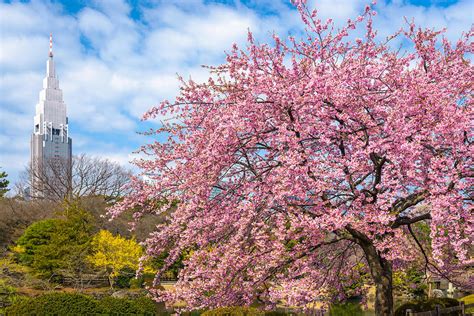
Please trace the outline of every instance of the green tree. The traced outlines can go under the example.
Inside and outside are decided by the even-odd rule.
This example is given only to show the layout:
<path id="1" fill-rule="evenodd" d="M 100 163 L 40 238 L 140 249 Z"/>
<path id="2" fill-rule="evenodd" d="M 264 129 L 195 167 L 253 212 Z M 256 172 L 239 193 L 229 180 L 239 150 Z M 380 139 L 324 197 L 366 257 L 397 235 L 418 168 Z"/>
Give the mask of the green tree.
<path id="1" fill-rule="evenodd" d="M 53 271 L 64 276 L 72 277 L 78 286 L 82 287 L 82 276 L 88 267 L 86 258 L 90 252 L 90 245 L 94 231 L 94 221 L 92 215 L 88 212 L 76 205 L 71 205 L 66 208 L 64 213 L 65 219 L 57 232 L 53 237 L 51 243 L 45 246 L 39 256 L 38 265 L 37 267 L 40 271 L 43 267 L 48 269 L 47 263 L 52 264 Z M 46 266 L 42 265 L 46 262 Z"/>
<path id="2" fill-rule="evenodd" d="M 93 254 L 88 257 L 89 262 L 98 268 L 101 268 L 105 270 L 109 279 L 110 286 L 113 287 L 114 279 L 119 275 L 120 271 L 126 269 L 124 268 L 138 269 L 139 259 L 143 252 L 142 247 L 133 239 L 127 239 L 119 235 L 115 236 L 110 232 L 106 230 L 101 230 L 98 234 L 94 236 L 92 243 L 92 248 Z"/>
<path id="3" fill-rule="evenodd" d="M 32 224 L 27 228 L 23 234 L 17 241 L 16 245 L 13 249 L 17 254 L 19 262 L 30 267 L 35 259 L 35 256 L 44 245 L 50 244 L 53 237 L 62 223 L 62 221 L 58 219 L 47 219 L 36 222 Z"/>
<path id="4" fill-rule="evenodd" d="M 9 191 L 8 187 L 9 183 L 9 180 L 6 179 L 8 175 L 5 171 L 1 171 L 3 172 L 0 172 L 0 197 L 2 197 Z"/>
<path id="5" fill-rule="evenodd" d="M 178 259 L 167 269 L 163 275 L 164 277 L 175 278 L 177 279 L 179 274 L 180 270 L 184 268 L 183 262 L 191 257 L 194 250 L 190 249 L 182 251 Z M 158 256 L 154 257 L 150 262 L 152 268 L 156 270 L 161 270 L 165 264 L 165 262 L 170 253 L 167 252 L 163 252 Z"/>
<path id="6" fill-rule="evenodd" d="M 425 272 L 420 264 L 414 264 L 401 269 L 394 271 L 393 276 L 393 286 L 394 290 L 404 295 L 408 295 L 414 299 L 422 299 L 426 297 L 426 288 L 427 290 L 426 277 Z"/>
<path id="7" fill-rule="evenodd" d="M 77 286 L 82 286 L 82 276 L 88 267 L 88 263 L 86 259 L 90 252 L 90 245 L 94 231 L 93 219 L 92 215 L 78 206 L 73 204 L 66 207 L 63 213 L 63 218 L 42 221 L 32 224 L 18 240 L 16 250 L 22 263 L 32 267 L 38 275 L 47 278 L 53 278 L 57 276 L 65 276 L 73 278 Z"/>

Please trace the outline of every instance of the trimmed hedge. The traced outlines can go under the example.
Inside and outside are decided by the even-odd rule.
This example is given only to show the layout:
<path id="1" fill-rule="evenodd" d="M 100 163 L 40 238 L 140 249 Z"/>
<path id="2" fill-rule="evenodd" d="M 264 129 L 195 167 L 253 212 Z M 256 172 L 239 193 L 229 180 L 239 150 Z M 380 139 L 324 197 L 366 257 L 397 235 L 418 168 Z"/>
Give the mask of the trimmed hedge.
<path id="1" fill-rule="evenodd" d="M 79 315 L 104 314 L 104 310 L 97 301 L 90 297 L 81 294 L 69 293 L 52 293 L 46 294 L 37 297 L 24 300 L 14 304 L 6 309 L 6 315 L 68 315 L 74 314 Z"/>
<path id="2" fill-rule="evenodd" d="M 437 304 L 442 308 L 452 307 L 459 306 L 459 302 L 455 299 L 449 298 L 433 298 L 427 300 L 408 302 L 403 304 L 395 310 L 395 316 L 405 316 L 407 309 L 411 309 L 414 312 L 419 312 L 430 311 L 435 310 Z M 443 314 L 445 315 L 458 315 L 457 311 L 451 313 Z"/>
<path id="3" fill-rule="evenodd" d="M 135 299 L 124 299 L 111 297 L 107 297 L 101 300 L 96 300 L 89 296 L 76 293 L 51 293 L 32 298 L 26 298 L 14 303 L 6 309 L 6 315 L 59 315 L 111 315 L 140 315 L 149 316 L 157 314 L 157 308 L 154 302 L 149 297 L 142 297 Z"/>
<path id="4" fill-rule="evenodd" d="M 331 316 L 363 316 L 364 312 L 361 307 L 360 304 L 351 302 L 345 302 L 347 303 L 335 304 L 330 307 L 329 314 Z"/>
<path id="5" fill-rule="evenodd" d="M 100 301 L 100 305 L 104 308 L 106 315 L 127 315 L 131 314 L 136 315 L 144 315 L 149 316 L 157 314 L 157 309 L 155 304 L 150 298 L 146 297 L 142 297 L 135 299 L 125 299 L 110 297 L 106 297 Z"/>
<path id="6" fill-rule="evenodd" d="M 223 308 L 219 308 L 207 311 L 201 314 L 203 316 L 262 316 L 266 314 L 262 311 L 256 308 L 248 307 L 221 307 Z"/>

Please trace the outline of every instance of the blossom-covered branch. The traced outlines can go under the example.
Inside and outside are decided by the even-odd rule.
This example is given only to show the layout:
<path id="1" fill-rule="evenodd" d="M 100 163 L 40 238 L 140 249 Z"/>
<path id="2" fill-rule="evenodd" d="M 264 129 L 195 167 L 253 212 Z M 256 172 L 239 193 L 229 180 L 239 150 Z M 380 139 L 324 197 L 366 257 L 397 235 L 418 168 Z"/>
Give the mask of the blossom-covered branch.
<path id="1" fill-rule="evenodd" d="M 136 210 L 138 219 L 143 212 L 168 213 L 168 222 L 157 228 L 147 241 L 147 257 L 168 253 L 161 275 L 185 251 L 191 251 L 173 292 L 153 291 L 159 299 L 169 302 L 185 302 L 188 309 L 229 305 L 247 305 L 258 299 L 269 306 L 282 302 L 303 307 L 315 301 L 341 299 L 364 290 L 363 283 L 372 282 L 376 287 L 376 310 L 379 315 L 390 315 L 392 311 L 392 269 L 428 255 L 439 271 L 451 271 L 473 261 L 470 252 L 473 241 L 472 178 L 472 81 L 474 70 L 467 56 L 472 53 L 472 29 L 453 45 L 443 38 L 441 32 L 418 29 L 411 23 L 387 40 L 379 43 L 372 25 L 373 11 L 369 5 L 364 14 L 336 32 L 331 21 L 324 23 L 301 2 L 296 5 L 306 26 L 306 38 L 282 40 L 275 34 L 273 45 L 257 44 L 250 31 L 246 50 L 234 45 L 223 65 L 209 68 L 211 76 L 205 84 L 182 80 L 181 93 L 173 102 L 165 101 L 148 112 L 144 118 L 174 117 L 149 134 L 165 135 L 168 140 L 144 145 L 141 150 L 148 158 L 135 161 L 146 177 L 133 178 L 133 192 L 110 211 L 113 216 L 131 208 Z M 430 252 L 421 252 L 407 227 L 421 221 L 430 226 Z M 391 49 L 388 40 L 398 38 L 412 44 L 404 54 Z M 352 40 L 348 34 L 365 21 L 365 38 Z"/>

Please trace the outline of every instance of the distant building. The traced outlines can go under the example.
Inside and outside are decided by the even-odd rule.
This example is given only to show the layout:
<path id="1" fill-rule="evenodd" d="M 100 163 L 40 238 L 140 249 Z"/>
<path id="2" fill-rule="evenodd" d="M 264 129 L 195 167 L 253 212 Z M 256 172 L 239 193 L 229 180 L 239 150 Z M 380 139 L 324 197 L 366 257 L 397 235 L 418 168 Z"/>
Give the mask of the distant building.
<path id="1" fill-rule="evenodd" d="M 30 173 L 31 181 L 30 196 L 34 198 L 48 197 L 48 191 L 63 190 L 70 185 L 63 185 L 71 182 L 71 173 L 72 141 L 69 136 L 67 110 L 56 74 L 52 48 L 52 36 L 50 36 L 50 42 L 49 57 L 46 63 L 46 76 L 43 80 L 43 88 L 39 94 L 39 100 L 36 106 L 36 114 L 34 117 L 34 122 L 33 133 L 31 137 L 31 158 Z"/>

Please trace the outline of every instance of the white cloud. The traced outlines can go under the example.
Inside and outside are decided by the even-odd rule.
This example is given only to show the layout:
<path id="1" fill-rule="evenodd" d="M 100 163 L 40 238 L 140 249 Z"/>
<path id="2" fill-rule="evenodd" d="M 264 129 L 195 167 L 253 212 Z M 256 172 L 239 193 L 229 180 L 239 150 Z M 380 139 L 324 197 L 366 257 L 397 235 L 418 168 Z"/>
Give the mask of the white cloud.
<path id="1" fill-rule="evenodd" d="M 5 104 L 15 104 L 13 108 L 7 107 L 16 112 L 26 112 L 33 108 L 37 101 L 39 91 L 41 88 L 43 76 L 36 72 L 20 70 L 16 72 L 2 72 L 0 79 L 0 88 L 1 102 Z M 19 89 L 21 89 L 21 93 L 19 93 Z M 30 103 L 34 100 L 32 104 Z"/>
<path id="2" fill-rule="evenodd" d="M 7 108 L 2 107 L 0 110 L 0 122 L 2 126 L 2 135 L 13 135 L 17 133 L 22 133 L 28 132 L 32 130 L 31 126 L 32 126 L 31 120 L 23 113 L 19 113 Z M 3 147 L 2 150 L 3 152 Z"/>
<path id="3" fill-rule="evenodd" d="M 23 52 L 37 52 L 44 48 L 44 37 L 34 35 L 32 36 L 15 36 L 9 35 L 4 37 L 2 35 L 2 40 L 0 54 L 0 64 L 3 70 L 5 71 L 9 69 L 20 70 L 30 70 L 36 67 L 38 63 L 36 54 L 28 53 Z"/>
<path id="4" fill-rule="evenodd" d="M 114 25 L 110 19 L 104 14 L 96 10 L 88 8 L 83 9 L 78 16 L 79 28 L 83 34 L 89 38 L 94 46 L 99 46 L 104 39 L 111 34 L 114 30 Z"/>
<path id="5" fill-rule="evenodd" d="M 207 72 L 200 64 L 218 64 L 224 61 L 224 53 L 235 42 L 244 47 L 249 27 L 259 41 L 266 42 L 273 30 L 283 38 L 289 33 L 298 33 L 303 28 L 297 13 L 285 0 L 251 0 L 244 3 L 237 1 L 233 6 L 196 0 L 184 1 L 157 1 L 146 7 L 135 8 L 143 18 L 137 21 L 129 16 L 132 10 L 128 2 L 120 0 L 91 0 L 90 5 L 74 14 L 69 13 L 59 4 L 53 4 L 47 0 L 34 0 L 27 3 L 0 3 L 0 96 L 0 165 L 15 171 L 23 168 L 29 158 L 29 140 L 33 115 L 45 70 L 50 31 L 54 36 L 54 50 L 58 73 L 70 119 L 74 150 L 110 157 L 125 165 L 130 158 L 129 153 L 136 148 L 136 144 L 146 142 L 145 138 L 138 139 L 134 132 L 139 129 L 138 120 L 147 109 L 166 98 L 172 98 L 177 92 L 178 84 L 176 73 L 202 82 L 207 76 Z M 414 17 L 417 22 L 429 26 L 448 26 L 448 36 L 453 39 L 470 27 L 472 7 L 469 0 L 463 0 L 446 8 L 413 6 L 401 0 L 388 2 L 379 0 L 378 12 L 375 23 L 382 35 L 387 35 L 403 24 L 403 16 Z M 340 26 L 349 18 L 355 18 L 370 0 L 314 0 L 309 3 L 318 9 L 322 18 L 333 17 Z"/>

